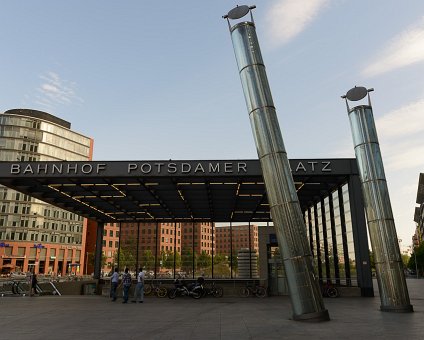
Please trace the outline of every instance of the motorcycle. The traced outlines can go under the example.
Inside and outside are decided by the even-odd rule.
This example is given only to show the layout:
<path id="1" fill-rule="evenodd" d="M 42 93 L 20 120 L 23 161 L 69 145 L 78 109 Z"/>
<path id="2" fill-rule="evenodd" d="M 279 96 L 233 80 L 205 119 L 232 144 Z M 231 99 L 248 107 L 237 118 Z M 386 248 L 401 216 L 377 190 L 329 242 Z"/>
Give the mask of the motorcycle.
<path id="1" fill-rule="evenodd" d="M 194 299 L 198 299 L 202 297 L 204 291 L 203 284 L 198 282 L 192 284 L 188 286 L 185 282 L 186 281 L 180 281 L 179 279 L 175 279 L 177 280 L 174 280 L 174 288 L 170 289 L 168 293 L 168 297 L 171 299 L 177 298 L 175 297 L 180 296 L 190 296 L 194 298 Z"/>

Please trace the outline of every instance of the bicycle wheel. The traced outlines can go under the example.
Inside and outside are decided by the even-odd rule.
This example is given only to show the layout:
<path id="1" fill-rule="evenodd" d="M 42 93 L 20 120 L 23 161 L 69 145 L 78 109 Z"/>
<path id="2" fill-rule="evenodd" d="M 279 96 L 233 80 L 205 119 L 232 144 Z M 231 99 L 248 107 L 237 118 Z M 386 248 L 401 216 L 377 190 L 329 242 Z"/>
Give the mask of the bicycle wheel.
<path id="1" fill-rule="evenodd" d="M 215 287 L 213 291 L 212 292 L 213 297 L 223 297 L 223 288 L 221 287 Z"/>
<path id="2" fill-rule="evenodd" d="M 178 289 L 174 288 L 168 291 L 168 298 L 172 299 L 176 299 L 175 298 L 177 294 L 177 290 Z"/>
<path id="3" fill-rule="evenodd" d="M 266 290 L 265 288 L 261 286 L 257 286 L 256 288 L 255 295 L 258 297 L 262 298 L 266 296 Z"/>
<path id="4" fill-rule="evenodd" d="M 250 295 L 250 291 L 248 287 L 242 287 L 239 292 L 239 295 L 243 297 L 248 297 Z"/>
<path id="5" fill-rule="evenodd" d="M 202 296 L 202 290 L 200 289 L 194 289 L 192 292 L 191 296 L 195 299 L 200 299 Z"/>
<path id="6" fill-rule="evenodd" d="M 144 287 L 144 294 L 146 295 L 150 295 L 152 293 L 153 289 L 152 285 L 150 284 L 146 285 Z"/>
<path id="7" fill-rule="evenodd" d="M 338 297 L 339 293 L 338 295 L 338 290 L 334 287 L 330 287 L 328 288 L 326 293 L 328 297 L 333 298 L 334 298 Z"/>
<path id="8" fill-rule="evenodd" d="M 159 287 L 157 290 L 157 296 L 160 298 L 162 298 L 166 297 L 168 292 L 166 288 L 164 287 Z"/>

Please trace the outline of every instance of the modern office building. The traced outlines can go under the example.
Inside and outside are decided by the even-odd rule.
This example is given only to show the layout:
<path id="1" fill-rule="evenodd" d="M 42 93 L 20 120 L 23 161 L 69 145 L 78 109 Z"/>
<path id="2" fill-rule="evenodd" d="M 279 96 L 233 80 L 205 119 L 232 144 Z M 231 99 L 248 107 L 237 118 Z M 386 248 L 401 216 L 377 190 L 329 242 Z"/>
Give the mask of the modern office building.
<path id="1" fill-rule="evenodd" d="M 35 273 L 56 274 L 77 273 L 81 272 L 85 237 L 84 218 L 75 213 L 70 212 L 48 204 L 40 200 L 0 185 L 0 272 L 5 273 L 12 271 L 35 271 Z M 85 161 L 92 160 L 93 140 L 72 130 L 70 123 L 45 112 L 27 109 L 13 109 L 0 114 L 0 161 L 42 162 L 51 161 Z M 47 170 L 43 165 L 39 165 L 35 171 L 40 174 Z"/>

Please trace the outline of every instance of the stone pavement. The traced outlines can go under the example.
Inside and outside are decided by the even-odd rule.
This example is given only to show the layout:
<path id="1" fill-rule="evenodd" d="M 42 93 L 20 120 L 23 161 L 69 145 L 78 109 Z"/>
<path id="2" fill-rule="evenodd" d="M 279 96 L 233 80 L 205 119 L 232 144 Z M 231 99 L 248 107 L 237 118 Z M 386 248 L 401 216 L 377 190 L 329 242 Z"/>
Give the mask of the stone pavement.
<path id="1" fill-rule="evenodd" d="M 198 300 L 182 297 L 171 300 L 167 298 L 147 297 L 143 304 L 121 304 L 122 298 L 113 303 L 107 298 L 99 296 L 51 296 L 29 297 L 0 297 L 0 339 L 35 339 L 112 339 L 116 340 L 129 339 L 301 339 L 409 339 L 424 339 L 424 279 L 407 279 L 409 292 L 415 313 L 388 313 L 379 311 L 380 301 L 378 295 L 374 298 L 342 297 L 335 299 L 325 298 L 325 304 L 330 313 L 331 321 L 318 323 L 309 323 L 290 320 L 292 311 L 288 297 L 246 298 L 216 298 L 208 297 Z"/>

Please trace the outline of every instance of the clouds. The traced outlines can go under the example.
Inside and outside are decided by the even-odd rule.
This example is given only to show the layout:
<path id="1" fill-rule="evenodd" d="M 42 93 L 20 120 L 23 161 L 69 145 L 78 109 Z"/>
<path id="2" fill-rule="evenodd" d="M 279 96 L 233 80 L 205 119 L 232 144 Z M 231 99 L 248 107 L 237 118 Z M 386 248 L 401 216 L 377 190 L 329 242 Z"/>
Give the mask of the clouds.
<path id="1" fill-rule="evenodd" d="M 366 77 L 370 77 L 378 75 L 413 64 L 424 61 L 424 18 L 419 23 L 411 26 L 404 31 L 393 38 L 382 51 L 361 73 Z"/>
<path id="2" fill-rule="evenodd" d="M 417 101 L 406 105 L 387 114 L 375 121 L 380 139 L 385 148 L 385 159 L 388 167 L 394 170 L 399 170 L 423 166 L 422 156 L 424 153 L 424 147 L 421 136 L 424 134 L 424 123 L 422 119 L 422 112 L 424 112 L 424 98 Z"/>
<path id="3" fill-rule="evenodd" d="M 76 103 L 80 103 L 84 101 L 79 97 L 75 94 L 76 84 L 61 78 L 58 74 L 50 71 L 45 74 L 39 76 L 42 82 L 36 90 L 35 103 L 42 106 L 42 107 L 50 110 L 58 106 L 63 105 L 68 105 Z"/>
<path id="4" fill-rule="evenodd" d="M 274 45 L 281 45 L 288 42 L 304 30 L 313 20 L 318 14 L 322 10 L 326 7 L 330 0 L 280 0 L 270 7 L 266 14 L 266 18 L 269 36 Z"/>

